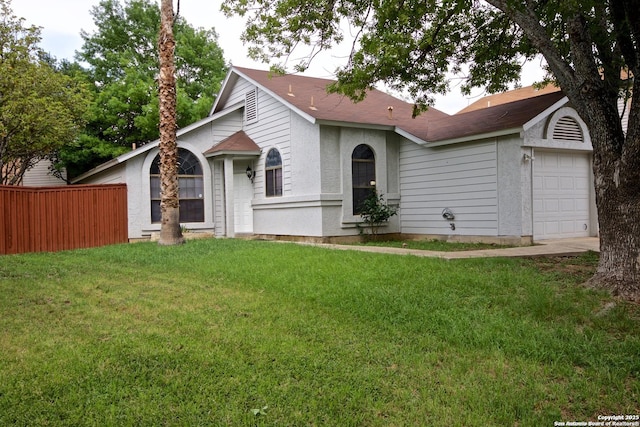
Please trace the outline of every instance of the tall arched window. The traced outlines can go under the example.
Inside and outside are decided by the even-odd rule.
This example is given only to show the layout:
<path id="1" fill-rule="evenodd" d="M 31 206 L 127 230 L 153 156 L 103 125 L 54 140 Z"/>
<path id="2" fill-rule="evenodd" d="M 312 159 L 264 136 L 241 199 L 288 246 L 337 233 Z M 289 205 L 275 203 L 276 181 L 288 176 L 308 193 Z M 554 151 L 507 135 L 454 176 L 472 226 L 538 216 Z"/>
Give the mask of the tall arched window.
<path id="1" fill-rule="evenodd" d="M 178 176 L 179 184 L 180 222 L 204 222 L 204 197 L 203 172 L 201 164 L 195 155 L 186 149 L 178 148 Z M 152 223 L 159 223 L 161 220 L 160 197 L 160 158 L 158 153 L 151 166 L 150 173 L 151 217 Z"/>
<path id="2" fill-rule="evenodd" d="M 353 214 L 358 215 L 361 211 L 361 206 L 364 201 L 371 193 L 375 186 L 375 157 L 372 149 L 368 145 L 362 144 L 356 147 L 352 154 L 352 174 L 353 208 Z"/>
<path id="3" fill-rule="evenodd" d="M 282 196 L 283 192 L 282 179 L 282 160 L 279 151 L 273 147 L 267 154 L 265 165 L 266 193 L 266 197 Z"/>

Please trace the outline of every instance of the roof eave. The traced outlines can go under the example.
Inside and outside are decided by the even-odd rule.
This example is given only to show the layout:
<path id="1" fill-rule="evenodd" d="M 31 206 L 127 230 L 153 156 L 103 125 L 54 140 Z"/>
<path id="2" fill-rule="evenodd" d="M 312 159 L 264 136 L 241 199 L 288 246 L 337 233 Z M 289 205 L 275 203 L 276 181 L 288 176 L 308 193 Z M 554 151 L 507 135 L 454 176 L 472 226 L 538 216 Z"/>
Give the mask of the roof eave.
<path id="1" fill-rule="evenodd" d="M 216 151 L 217 152 L 208 153 L 204 155 L 207 158 L 211 158 L 224 156 L 241 157 L 256 157 L 261 155 L 261 150 L 251 151 L 244 151 L 226 150 Z"/>
<path id="2" fill-rule="evenodd" d="M 496 131 L 463 136 L 455 138 L 446 139 L 434 141 L 430 141 L 422 142 L 421 145 L 431 147 L 435 147 L 454 144 L 475 141 L 482 139 L 496 138 L 497 137 L 518 134 L 523 130 L 521 126 L 517 127 L 498 130 Z"/>
<path id="3" fill-rule="evenodd" d="M 569 102 L 568 97 L 565 96 L 538 114 L 534 117 L 523 124 L 522 128 L 525 132 L 547 117 L 553 112 Z"/>
<path id="4" fill-rule="evenodd" d="M 110 160 L 102 164 L 97 166 L 82 174 L 72 179 L 71 182 L 73 185 L 93 175 L 101 172 L 111 168 L 121 163 L 119 156 L 115 158 Z"/>
<path id="5" fill-rule="evenodd" d="M 156 140 L 148 143 L 136 149 L 123 154 L 96 167 L 86 172 L 71 181 L 74 183 L 82 179 L 85 179 L 95 174 L 127 161 L 132 158 L 144 153 L 158 146 L 160 141 L 157 138 Z M 242 107 L 243 103 L 238 103 L 224 110 L 178 130 L 175 137 L 179 138 L 185 134 L 228 114 Z"/>
<path id="6" fill-rule="evenodd" d="M 408 132 L 401 128 L 397 127 L 396 126 L 395 131 L 395 132 L 401 136 L 417 144 L 422 145 L 426 144 L 428 142 Z"/>
<path id="7" fill-rule="evenodd" d="M 375 124 L 354 122 L 345 122 L 337 120 L 333 120 L 317 119 L 316 123 L 320 125 L 345 127 L 360 128 L 376 130 L 382 130 L 393 131 L 396 127 L 392 125 Z"/>
<path id="8" fill-rule="evenodd" d="M 223 98 L 225 94 L 225 90 L 228 86 L 229 82 L 232 77 L 234 73 L 234 69 L 232 65 L 229 69 L 222 83 L 220 92 L 219 92 L 214 101 L 214 103 L 209 113 L 209 116 L 213 116 L 218 107 L 219 104 Z"/>

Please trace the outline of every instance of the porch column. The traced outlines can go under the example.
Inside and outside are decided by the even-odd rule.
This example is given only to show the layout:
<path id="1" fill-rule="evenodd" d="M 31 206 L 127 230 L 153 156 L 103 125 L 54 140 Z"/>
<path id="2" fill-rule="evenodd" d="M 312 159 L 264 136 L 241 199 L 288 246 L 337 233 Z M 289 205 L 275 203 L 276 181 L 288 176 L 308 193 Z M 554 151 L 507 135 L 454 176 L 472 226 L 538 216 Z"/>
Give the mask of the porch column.
<path id="1" fill-rule="evenodd" d="M 224 157 L 224 180 L 225 202 L 226 235 L 228 237 L 235 237 L 234 212 L 234 162 L 232 157 Z"/>

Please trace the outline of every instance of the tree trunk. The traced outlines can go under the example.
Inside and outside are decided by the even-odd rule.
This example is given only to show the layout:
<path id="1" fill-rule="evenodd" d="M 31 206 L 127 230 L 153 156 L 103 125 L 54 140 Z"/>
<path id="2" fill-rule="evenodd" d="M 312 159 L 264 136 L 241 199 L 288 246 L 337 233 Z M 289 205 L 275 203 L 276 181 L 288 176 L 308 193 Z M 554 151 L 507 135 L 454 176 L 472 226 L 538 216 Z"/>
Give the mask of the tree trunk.
<path id="1" fill-rule="evenodd" d="M 601 79 L 594 79 L 568 95 L 575 99 L 573 105 L 587 124 L 593 147 L 593 160 L 594 184 L 598 214 L 600 245 L 600 258 L 596 273 L 588 282 L 590 286 L 611 291 L 614 295 L 633 300 L 640 300 L 640 154 L 637 149 L 640 145 L 640 111 L 637 104 L 632 106 L 626 132 L 622 126 L 617 105 L 618 92 L 607 90 Z"/>
<path id="2" fill-rule="evenodd" d="M 173 5 L 172 0 L 161 0 L 161 25 L 158 45 L 160 69 L 159 76 L 159 97 L 160 169 L 161 191 L 161 227 L 159 245 L 175 245 L 184 243 L 179 220 L 179 195 L 177 167 L 178 152 L 176 140 L 176 88 L 174 59 L 175 43 L 173 32 Z"/>
<path id="3" fill-rule="evenodd" d="M 597 197 L 599 204 L 600 246 L 600 257 L 596 274 L 589 280 L 589 284 L 594 287 L 610 290 L 614 294 L 630 300 L 640 301 L 640 210 L 637 202 L 631 202 L 615 194 L 599 191 L 600 195 Z"/>
<path id="4" fill-rule="evenodd" d="M 590 132 L 594 148 L 594 169 L 596 200 L 598 211 L 600 242 L 600 259 L 596 273 L 589 283 L 593 287 L 608 289 L 614 294 L 632 300 L 640 301 L 640 181 L 637 167 L 640 163 L 640 153 L 629 152 L 630 147 L 638 146 L 638 142 L 631 140 L 639 134 L 633 127 L 639 122 L 630 119 L 626 137 L 619 124 L 619 117 L 615 114 L 595 114 L 591 109 L 592 120 Z"/>
<path id="5" fill-rule="evenodd" d="M 621 92 L 621 77 L 631 69 L 633 75 L 638 75 L 637 45 L 632 46 L 637 40 L 624 32 L 629 30 L 629 20 L 637 24 L 636 8 L 620 9 L 624 2 L 615 6 L 609 6 L 621 20 L 617 26 L 606 22 L 602 34 L 612 28 L 619 38 L 606 48 L 606 39 L 593 41 L 586 18 L 581 14 L 577 14 L 566 21 L 565 31 L 569 41 L 571 63 L 567 61 L 567 56 L 549 36 L 547 28 L 542 24 L 537 10 L 538 2 L 523 2 L 527 5 L 523 11 L 506 0 L 486 0 L 499 9 L 520 26 L 535 47 L 543 54 L 554 77 L 574 107 L 587 125 L 593 146 L 593 167 L 600 240 L 600 259 L 596 274 L 588 281 L 593 287 L 610 290 L 614 294 L 633 300 L 640 300 L 640 98 L 634 95 L 640 94 L 640 80 L 634 79 L 632 93 L 634 97 L 629 113 L 628 127 L 625 135 L 618 111 L 617 102 Z M 623 63 L 610 60 L 603 60 L 605 65 L 598 65 L 595 55 L 595 46 L 600 42 L 598 55 L 615 55 L 618 50 L 622 50 L 625 56 L 615 57 Z M 631 43 L 620 48 L 620 40 Z"/>

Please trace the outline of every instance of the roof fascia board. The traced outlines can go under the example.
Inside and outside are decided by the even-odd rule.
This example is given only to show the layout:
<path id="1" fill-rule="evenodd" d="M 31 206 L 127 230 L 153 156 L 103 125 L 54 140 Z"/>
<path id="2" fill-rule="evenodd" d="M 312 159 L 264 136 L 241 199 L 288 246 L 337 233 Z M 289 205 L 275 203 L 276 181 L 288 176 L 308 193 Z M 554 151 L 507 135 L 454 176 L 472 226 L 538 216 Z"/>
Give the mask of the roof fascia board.
<path id="1" fill-rule="evenodd" d="M 209 116 L 213 115 L 217 108 L 220 101 L 223 97 L 223 93 L 227 90 L 229 83 L 235 70 L 232 66 L 228 71 L 222 84 L 220 92 L 219 92 L 209 113 Z"/>
<path id="2" fill-rule="evenodd" d="M 223 156 L 240 157 L 253 157 L 262 155 L 260 150 L 252 151 L 241 151 L 227 150 L 219 151 L 205 155 L 206 158 L 210 158 Z"/>
<path id="3" fill-rule="evenodd" d="M 348 127 L 355 128 L 359 128 L 375 130 L 381 130 L 392 131 L 396 128 L 394 126 L 386 125 L 369 124 L 363 123 L 349 122 L 345 122 L 332 120 L 328 120 L 318 119 L 316 123 L 320 125 L 333 126 Z"/>
<path id="4" fill-rule="evenodd" d="M 422 145 L 424 145 L 428 142 L 408 132 L 401 128 L 395 127 L 395 132 L 401 136 L 417 144 Z"/>
<path id="5" fill-rule="evenodd" d="M 110 160 L 86 172 L 71 180 L 71 183 L 74 184 L 88 177 L 108 169 L 121 163 L 119 157 Z"/>
<path id="6" fill-rule="evenodd" d="M 137 156 L 157 147 L 160 142 L 158 138 L 156 140 L 148 143 L 136 149 L 123 154 L 92 169 L 72 180 L 74 183 L 115 166 Z M 243 107 L 243 103 L 241 102 L 226 109 L 183 128 L 177 131 L 176 136 L 178 138 L 189 132 L 209 123 Z"/>
<path id="7" fill-rule="evenodd" d="M 178 138 L 200 127 L 227 115 L 243 107 L 242 101 L 230 107 L 211 116 L 209 116 L 203 119 L 177 131 L 176 136 Z M 155 140 L 155 141 L 148 143 L 137 149 L 122 155 L 117 158 L 122 162 L 134 157 L 158 146 L 160 141 L 159 139 Z"/>
<path id="8" fill-rule="evenodd" d="M 220 118 L 225 116 L 243 107 L 243 103 L 239 102 L 215 114 L 206 117 L 185 127 L 178 130 L 176 136 L 178 137 L 182 136 L 187 133 L 213 121 Z"/>
<path id="9" fill-rule="evenodd" d="M 568 97 L 565 96 L 549 107 L 525 123 L 522 127 L 524 132 L 528 130 L 547 117 L 554 111 L 558 109 L 567 103 L 568 103 Z"/>

